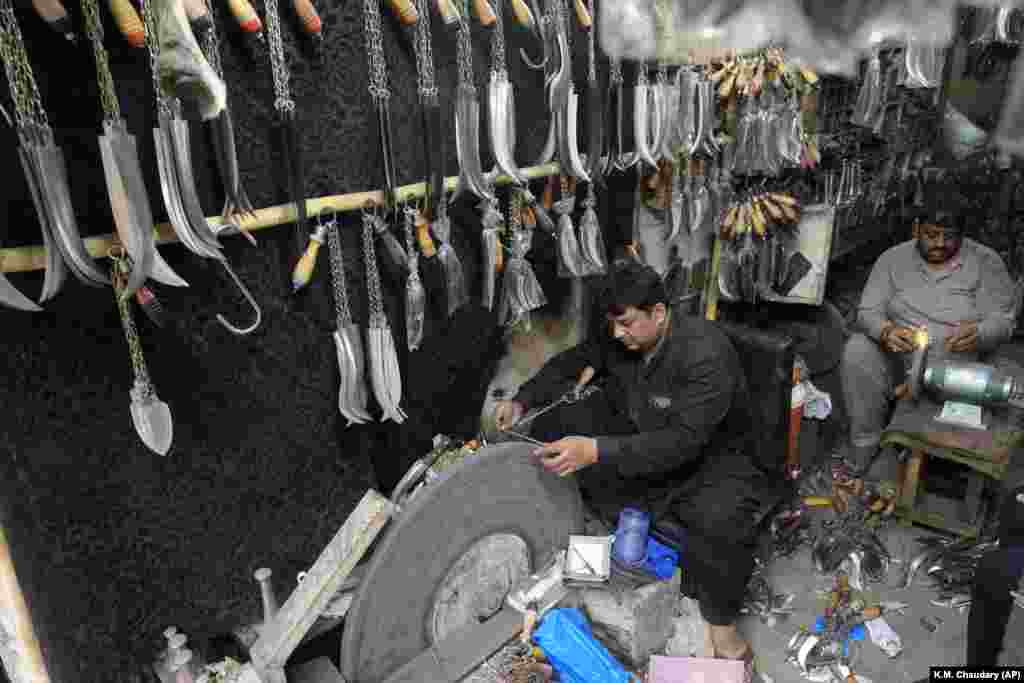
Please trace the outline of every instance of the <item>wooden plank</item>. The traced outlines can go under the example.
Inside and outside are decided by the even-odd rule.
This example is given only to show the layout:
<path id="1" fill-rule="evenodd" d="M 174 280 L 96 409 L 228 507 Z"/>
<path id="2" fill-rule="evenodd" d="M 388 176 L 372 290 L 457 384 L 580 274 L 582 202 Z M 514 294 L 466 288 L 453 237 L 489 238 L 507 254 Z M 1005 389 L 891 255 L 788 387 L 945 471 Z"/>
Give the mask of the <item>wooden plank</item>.
<path id="1" fill-rule="evenodd" d="M 369 204 L 379 206 L 384 203 L 384 193 L 380 190 L 366 191 L 306 199 L 306 207 L 309 217 L 322 212 L 344 212 L 361 210 Z M 46 266 L 46 253 L 43 245 L 33 245 L 0 249 L 0 272 L 22 272 L 44 270 Z M 297 213 L 294 202 L 258 209 L 250 216 L 241 217 L 238 221 L 246 232 L 250 232 L 295 222 Z M 94 258 L 105 258 L 110 248 L 119 241 L 113 233 L 84 238 L 86 251 Z M 395 188 L 396 200 L 401 203 L 425 195 L 426 183 L 422 182 Z M 539 178 L 555 175 L 559 172 L 558 162 L 520 169 L 526 178 Z M 170 223 L 162 223 L 153 227 L 156 244 L 165 244 L 179 241 Z M 215 229 L 224 223 L 220 215 L 205 218 L 209 225 Z M 453 191 L 457 184 L 457 177 L 447 177 L 446 182 L 447 192 Z M 501 174 L 495 181 L 498 185 L 511 183 L 512 179 Z"/>
<path id="2" fill-rule="evenodd" d="M 393 504 L 377 492 L 370 489 L 333 539 L 329 542 L 302 582 L 296 587 L 275 618 L 262 629 L 260 637 L 252 648 L 252 663 L 261 671 L 282 668 L 310 628 L 323 612 L 393 514 Z"/>
<path id="3" fill-rule="evenodd" d="M 50 679 L 33 625 L 26 601 L 18 580 L 4 529 L 0 525 L 0 655 L 5 669 L 12 683 L 50 683 Z"/>

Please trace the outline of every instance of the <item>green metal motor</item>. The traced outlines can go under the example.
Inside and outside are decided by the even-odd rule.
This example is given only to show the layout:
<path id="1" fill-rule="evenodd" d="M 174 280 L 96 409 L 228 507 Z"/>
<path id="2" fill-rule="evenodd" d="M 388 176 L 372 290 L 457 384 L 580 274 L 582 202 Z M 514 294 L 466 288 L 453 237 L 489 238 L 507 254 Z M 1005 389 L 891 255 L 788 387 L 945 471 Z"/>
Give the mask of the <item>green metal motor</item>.
<path id="1" fill-rule="evenodd" d="M 1024 385 L 1016 378 L 992 366 L 971 362 L 939 361 L 925 364 L 922 380 L 923 387 L 947 400 L 976 404 L 997 405 L 1024 399 Z"/>

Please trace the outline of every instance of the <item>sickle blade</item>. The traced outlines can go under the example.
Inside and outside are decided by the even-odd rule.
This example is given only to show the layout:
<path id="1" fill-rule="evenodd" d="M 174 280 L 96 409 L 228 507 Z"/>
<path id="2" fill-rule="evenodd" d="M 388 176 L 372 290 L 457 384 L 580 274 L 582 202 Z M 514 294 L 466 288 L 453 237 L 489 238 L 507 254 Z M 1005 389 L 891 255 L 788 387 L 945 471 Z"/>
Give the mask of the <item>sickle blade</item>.
<path id="1" fill-rule="evenodd" d="M 46 262 L 44 282 L 40 296 L 40 304 L 49 301 L 59 292 L 66 278 L 67 270 L 61 253 L 53 236 L 52 215 L 42 193 L 40 168 L 37 164 L 34 144 L 29 143 L 19 146 L 18 151 L 27 182 L 28 182 L 39 221 L 45 248 Z"/>
<path id="2" fill-rule="evenodd" d="M 173 144 L 173 152 L 174 166 L 178 180 L 179 194 L 185 214 L 193 234 L 206 248 L 206 255 L 210 258 L 221 259 L 220 246 L 213 231 L 207 222 L 198 198 L 192 164 L 188 121 L 176 117 L 170 121 L 171 140 Z"/>
<path id="3" fill-rule="evenodd" d="M 70 195 L 67 167 L 62 150 L 52 143 L 39 149 L 44 195 L 49 197 L 57 216 L 56 222 L 58 243 L 64 246 L 63 251 L 69 265 L 80 281 L 89 286 L 100 287 L 109 286 L 109 277 L 98 268 L 85 246 L 79 230 Z"/>

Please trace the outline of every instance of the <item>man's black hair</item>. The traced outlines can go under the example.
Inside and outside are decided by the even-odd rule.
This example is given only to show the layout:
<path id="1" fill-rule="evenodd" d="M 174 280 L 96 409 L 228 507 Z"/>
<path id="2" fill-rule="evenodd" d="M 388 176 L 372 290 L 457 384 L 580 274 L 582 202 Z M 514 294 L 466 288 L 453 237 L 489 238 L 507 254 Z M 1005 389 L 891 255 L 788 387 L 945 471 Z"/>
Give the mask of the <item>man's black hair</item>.
<path id="1" fill-rule="evenodd" d="M 936 183 L 927 188 L 925 195 L 926 199 L 923 206 L 919 210 L 916 217 L 919 223 L 939 226 L 949 230 L 958 232 L 962 235 L 966 227 L 966 218 L 959 194 L 956 188 L 947 183 Z"/>
<path id="2" fill-rule="evenodd" d="M 606 315 L 621 316 L 629 306 L 649 312 L 659 303 L 668 304 L 667 291 L 661 278 L 653 268 L 630 259 L 625 259 L 615 263 L 610 269 L 602 289 L 601 305 Z"/>

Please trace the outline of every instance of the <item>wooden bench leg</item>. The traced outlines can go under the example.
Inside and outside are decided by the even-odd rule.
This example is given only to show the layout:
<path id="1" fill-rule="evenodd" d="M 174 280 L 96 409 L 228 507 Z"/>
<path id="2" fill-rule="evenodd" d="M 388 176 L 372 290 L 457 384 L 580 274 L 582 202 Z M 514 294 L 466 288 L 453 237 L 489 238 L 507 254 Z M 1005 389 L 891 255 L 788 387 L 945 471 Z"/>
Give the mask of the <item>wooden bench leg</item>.
<path id="1" fill-rule="evenodd" d="M 904 519 L 912 523 L 912 519 L 918 494 L 918 489 L 926 454 L 920 450 L 912 450 L 908 461 L 903 464 L 898 495 L 899 503 L 899 510 Z"/>

